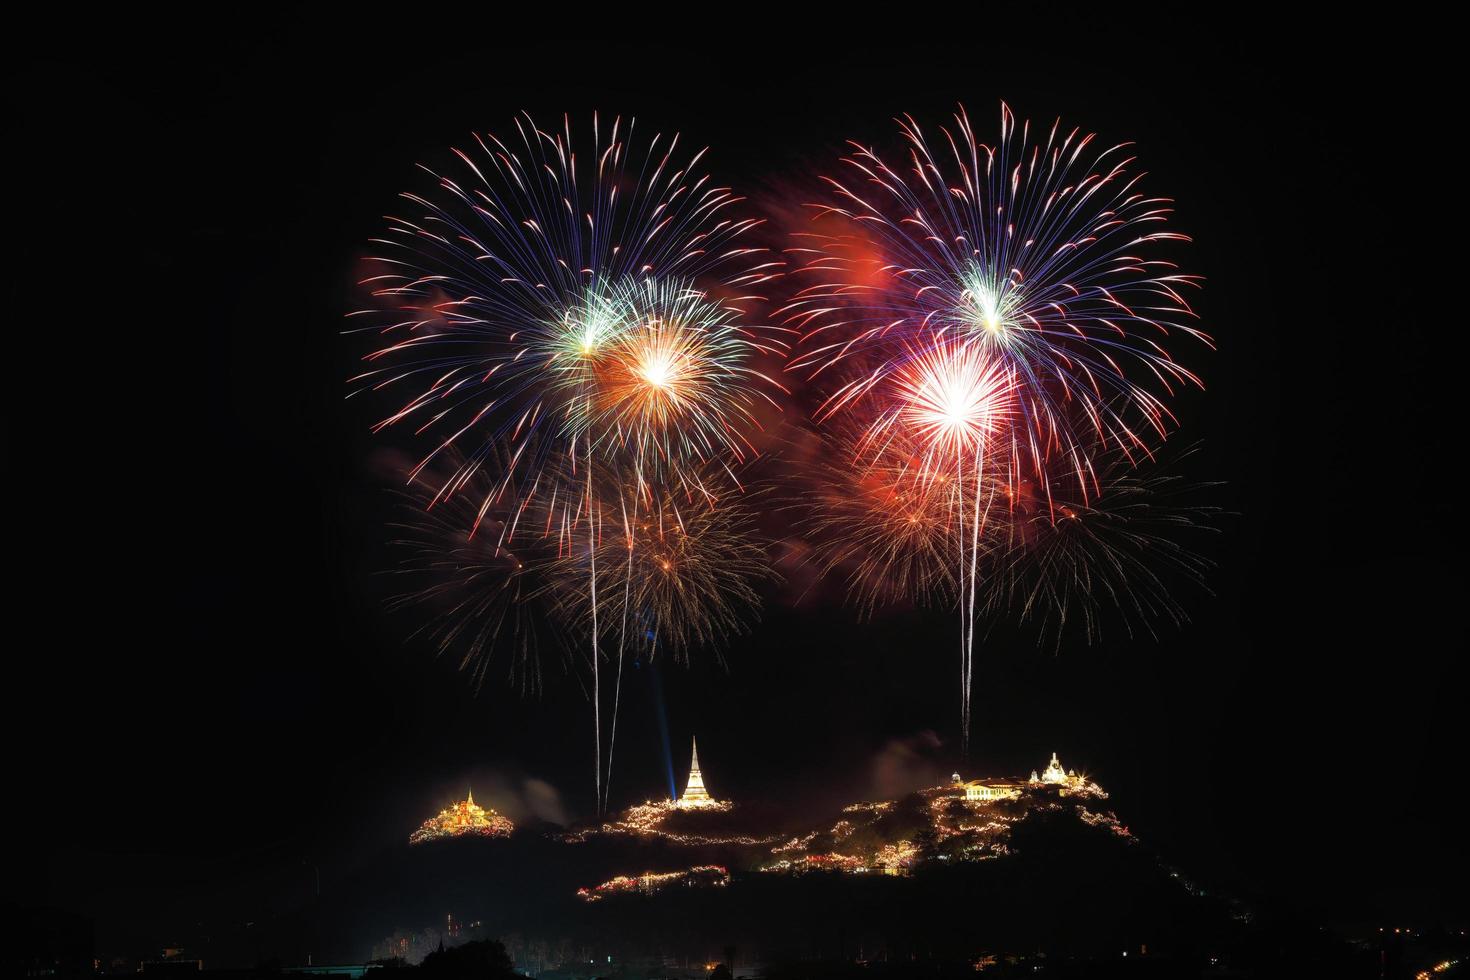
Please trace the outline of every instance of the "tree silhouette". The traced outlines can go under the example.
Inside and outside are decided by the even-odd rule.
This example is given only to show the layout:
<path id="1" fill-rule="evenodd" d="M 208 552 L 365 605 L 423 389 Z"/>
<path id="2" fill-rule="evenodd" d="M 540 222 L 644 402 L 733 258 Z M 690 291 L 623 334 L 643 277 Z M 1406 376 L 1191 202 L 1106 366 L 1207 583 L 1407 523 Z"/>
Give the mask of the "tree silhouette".
<path id="1" fill-rule="evenodd" d="M 451 948 L 438 950 L 425 958 L 420 967 L 420 973 L 427 976 L 451 978 L 458 980 L 509 980 L 515 976 L 511 960 L 501 942 L 488 940 L 470 942 Z"/>

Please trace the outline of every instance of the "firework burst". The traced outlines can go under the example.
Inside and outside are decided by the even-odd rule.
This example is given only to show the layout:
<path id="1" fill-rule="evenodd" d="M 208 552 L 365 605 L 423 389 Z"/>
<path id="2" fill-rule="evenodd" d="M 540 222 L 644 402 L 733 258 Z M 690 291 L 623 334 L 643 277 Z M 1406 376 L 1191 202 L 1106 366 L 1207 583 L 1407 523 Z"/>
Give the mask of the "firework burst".
<path id="1" fill-rule="evenodd" d="M 643 645 L 649 658 L 660 652 L 682 659 L 695 647 L 714 653 L 731 636 L 743 632 L 759 608 L 758 584 L 773 575 L 765 547 L 758 540 L 754 515 L 745 498 L 758 492 L 712 498 L 680 492 L 632 493 L 609 487 L 610 498 L 599 507 L 602 518 L 594 556 L 585 546 L 563 549 L 557 567 L 564 618 L 584 634 L 592 628 L 592 614 L 578 585 L 594 557 L 600 569 L 597 618 L 605 639 L 623 645 L 625 636 Z M 714 477 L 700 481 L 707 488 L 715 484 Z"/>
<path id="2" fill-rule="evenodd" d="M 793 254 L 802 258 L 800 272 L 811 280 L 783 311 L 804 333 L 792 367 L 814 376 L 847 374 L 818 412 L 829 417 L 880 391 L 885 380 L 909 369 L 915 353 L 938 341 L 966 341 L 1015 379 L 1014 421 L 1010 428 L 1018 462 L 1040 479 L 1061 464 L 1087 493 L 1098 485 L 1090 449 L 1100 446 L 1146 455 L 1150 438 L 1167 435 L 1173 420 L 1165 400 L 1182 386 L 1199 385 L 1199 377 L 1176 361 L 1167 346 L 1180 337 L 1209 345 L 1184 294 L 1199 278 L 1182 273 L 1160 248 L 1188 237 L 1165 228 L 1173 202 L 1143 193 L 1128 143 L 1098 150 L 1096 136 L 1056 124 L 1037 132 L 1002 105 L 999 142 L 992 146 L 980 143 L 963 108 L 932 138 L 909 116 L 898 122 L 906 145 L 901 163 L 890 164 L 875 150 L 853 142 L 843 178 L 826 178 L 832 200 L 813 206 L 830 232 L 806 234 Z"/>
<path id="3" fill-rule="evenodd" d="M 592 396 L 577 404 L 586 408 L 585 429 L 596 454 L 619 461 L 634 477 L 635 488 L 650 483 L 672 487 L 701 486 L 707 462 L 714 461 L 728 474 L 758 453 L 749 436 L 759 427 L 755 410 L 760 401 L 776 407 L 770 393 L 777 384 L 754 363 L 752 353 L 774 354 L 778 351 L 738 324 L 734 310 L 715 303 L 683 281 L 644 280 L 619 291 L 616 302 L 623 328 L 607 342 L 597 361 L 597 375 L 586 388 Z"/>
<path id="4" fill-rule="evenodd" d="M 957 599 L 954 512 L 946 485 L 953 475 L 947 470 L 928 479 L 924 476 L 926 448 L 900 433 L 890 433 L 881 453 L 872 453 L 866 430 L 826 432 L 814 489 L 807 495 L 806 521 L 819 545 L 815 555 L 821 573 L 843 575 L 847 592 L 866 614 L 891 601 L 946 604 Z"/>
<path id="5" fill-rule="evenodd" d="M 394 216 L 367 261 L 371 305 L 350 315 L 353 333 L 371 334 L 378 341 L 351 393 L 393 400 L 374 430 L 407 430 L 427 445 L 410 479 L 420 479 L 435 459 L 452 451 L 463 454 L 427 505 L 434 507 L 468 490 L 482 473 L 492 476 L 468 525 L 477 532 L 489 513 L 505 512 L 494 547 L 508 547 L 524 524 L 584 532 L 589 559 L 587 593 L 599 799 L 602 768 L 597 538 L 602 528 L 595 473 L 604 468 L 620 470 L 637 491 L 684 484 L 690 472 L 715 458 L 728 467 L 749 457 L 753 403 L 765 378 L 753 363 L 783 351 L 776 332 L 747 322 L 745 305 L 782 264 L 743 240 L 758 221 L 736 215 L 740 198 L 696 170 L 704 150 L 684 158 L 676 136 L 639 141 L 620 118 L 605 129 L 594 115 L 587 144 L 574 140 L 571 122 L 547 131 L 526 114 L 516 120 L 517 139 L 477 134 L 449 172 L 424 169 L 434 183 L 425 193 L 405 193 L 406 215 Z"/>
<path id="6" fill-rule="evenodd" d="M 879 475 L 879 499 L 906 502 L 894 511 L 870 507 L 864 494 L 838 504 L 828 524 L 856 524 L 868 513 L 876 546 L 856 566 L 859 579 L 885 577 L 898 590 L 955 595 L 961 611 L 962 744 L 968 745 L 976 616 L 993 602 L 979 584 L 993 554 L 1003 554 L 1003 591 L 1020 600 L 1024 616 L 1034 615 L 1041 594 L 1025 592 L 1023 569 L 1048 569 L 1033 580 L 1057 609 L 1075 608 L 1074 589 L 1087 590 L 1100 579 L 1084 574 L 1092 553 L 1102 567 L 1121 558 L 1102 531 L 1097 502 L 1110 488 L 1099 459 L 1116 454 L 1129 463 L 1148 457 L 1174 426 L 1167 401 L 1180 387 L 1198 385 L 1199 378 L 1176 361 L 1168 347 L 1180 337 L 1210 345 L 1183 293 L 1199 283 L 1162 254 L 1162 245 L 1187 238 L 1166 228 L 1172 202 L 1144 194 L 1127 143 L 1099 149 L 1094 135 L 1056 125 L 1036 132 L 1002 104 L 998 143 L 981 144 L 963 108 L 933 138 L 910 116 L 898 121 L 906 147 L 892 165 L 874 149 L 853 142 L 842 178 L 825 178 L 830 199 L 814 206 L 818 230 L 800 235 L 798 272 L 809 280 L 782 312 L 803 335 L 789 365 L 826 390 L 817 419 L 856 419 L 863 435 L 849 442 L 845 460 L 860 482 Z M 1021 487 L 1039 487 L 1045 499 L 1039 513 L 1014 512 Z M 1000 529 L 1031 547 L 998 549 L 988 539 Z M 1073 522 L 1085 513 L 1097 533 L 1085 545 Z M 837 552 L 850 551 L 865 534 L 853 532 Z M 913 518 L 906 535 L 894 521 Z M 937 571 L 945 554 L 955 570 Z"/>
<path id="7" fill-rule="evenodd" d="M 518 141 L 477 134 L 469 150 L 454 150 L 460 172 L 442 174 L 423 168 L 436 182 L 432 192 L 403 194 L 409 217 L 390 217 L 388 235 L 377 240 L 363 280 L 373 303 L 351 315 L 351 333 L 372 334 L 378 341 L 353 383 L 352 396 L 399 397 L 374 430 L 404 429 L 428 445 L 414 476 L 451 445 L 463 451 L 463 463 L 442 482 L 445 495 L 461 489 L 463 476 L 508 450 L 485 504 L 568 491 L 551 480 L 561 458 L 654 449 L 668 463 L 749 449 L 743 433 L 760 378 L 753 362 L 781 349 L 772 330 L 746 323 L 745 305 L 781 264 L 740 240 L 759 222 L 733 215 L 741 199 L 694 170 L 704 151 L 681 163 L 677 139 L 655 135 L 642 153 L 634 152 L 633 124 L 592 125 L 590 144 L 579 156 L 569 121 L 549 132 L 525 115 L 517 120 Z M 668 367 L 700 390 L 640 416 L 618 411 L 629 402 L 624 360 L 651 331 L 679 344 Z"/>

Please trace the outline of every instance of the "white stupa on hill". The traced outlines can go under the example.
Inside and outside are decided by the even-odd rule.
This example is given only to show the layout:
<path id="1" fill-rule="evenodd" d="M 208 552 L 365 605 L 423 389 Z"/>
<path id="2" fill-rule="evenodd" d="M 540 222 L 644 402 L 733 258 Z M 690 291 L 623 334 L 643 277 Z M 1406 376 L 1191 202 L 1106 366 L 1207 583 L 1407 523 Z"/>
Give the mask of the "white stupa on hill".
<path id="1" fill-rule="evenodd" d="M 683 794 L 676 802 L 676 806 L 683 808 L 700 808 L 718 806 L 718 802 L 708 792 L 703 781 L 697 754 L 697 740 L 692 740 L 692 752 L 691 765 L 688 780 Z"/>

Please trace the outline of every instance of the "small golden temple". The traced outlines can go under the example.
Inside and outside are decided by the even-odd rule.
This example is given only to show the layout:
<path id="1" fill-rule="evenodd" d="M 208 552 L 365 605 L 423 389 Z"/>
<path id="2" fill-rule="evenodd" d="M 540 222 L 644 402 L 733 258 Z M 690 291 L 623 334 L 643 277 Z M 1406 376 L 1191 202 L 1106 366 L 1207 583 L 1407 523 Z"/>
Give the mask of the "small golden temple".
<path id="1" fill-rule="evenodd" d="M 421 844 L 433 840 L 468 835 L 492 837 L 508 837 L 514 829 L 513 823 L 493 810 L 481 807 L 474 802 L 472 791 L 468 791 L 466 800 L 455 803 L 424 823 L 408 838 L 411 845 Z"/>

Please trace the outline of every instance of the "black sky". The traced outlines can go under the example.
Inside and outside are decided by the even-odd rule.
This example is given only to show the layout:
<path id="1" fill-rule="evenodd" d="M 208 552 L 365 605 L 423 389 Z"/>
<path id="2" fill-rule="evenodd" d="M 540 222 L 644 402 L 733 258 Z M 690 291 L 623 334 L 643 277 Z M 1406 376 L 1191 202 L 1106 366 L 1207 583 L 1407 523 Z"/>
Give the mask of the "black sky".
<path id="1" fill-rule="evenodd" d="M 622 112 L 711 148 L 710 169 L 760 202 L 829 165 L 846 137 L 892 145 L 896 112 L 937 120 L 960 100 L 987 123 L 1003 97 L 1024 117 L 1064 120 L 1138 145 L 1152 187 L 1179 201 L 1177 225 L 1197 239 L 1185 260 L 1209 280 L 1198 305 L 1221 350 L 1193 358 L 1209 389 L 1181 403 L 1181 442 L 1201 441 L 1192 472 L 1224 482 L 1211 595 L 1181 589 L 1193 623 L 1160 639 L 1040 650 L 1029 636 L 998 631 L 988 646 L 978 702 L 978 767 L 1025 772 L 1055 750 L 1105 783 L 1126 822 L 1173 860 L 1233 889 L 1336 919 L 1465 916 L 1463 833 L 1447 801 L 1462 781 L 1464 670 L 1456 622 L 1465 586 L 1454 478 L 1458 404 L 1444 322 L 1414 316 L 1429 248 L 1412 225 L 1438 177 L 1414 165 L 1431 101 L 1403 37 L 1256 29 L 1233 21 L 1140 29 L 1097 16 L 1034 33 L 1017 25 L 973 45 L 962 26 L 828 45 L 813 31 L 633 40 L 560 39 L 552 25 L 508 34 L 440 21 L 362 27 L 280 24 L 174 44 L 136 24 L 114 39 L 48 44 L 11 69 L 7 95 L 24 133 L 11 319 L 12 710 L 7 712 L 16 897 L 94 915 L 102 938 L 160 940 L 184 907 L 257 917 L 308 864 L 331 876 L 398 839 L 469 781 L 507 799 L 530 777 L 551 783 L 574 816 L 589 809 L 590 713 L 574 682 L 553 677 L 538 700 L 492 685 L 479 695 L 381 606 L 383 470 L 363 412 L 341 400 L 355 350 L 338 335 L 360 254 L 414 171 L 474 130 L 503 129 L 520 108 L 547 117 Z M 949 615 L 896 612 L 864 625 L 840 605 L 776 591 L 757 630 L 731 645 L 728 667 L 659 667 L 677 757 L 696 731 L 711 788 L 737 798 L 867 794 L 878 756 L 935 731 L 934 766 L 954 766 Z M 641 800 L 665 781 L 648 671 L 630 695 L 616 795 Z"/>

